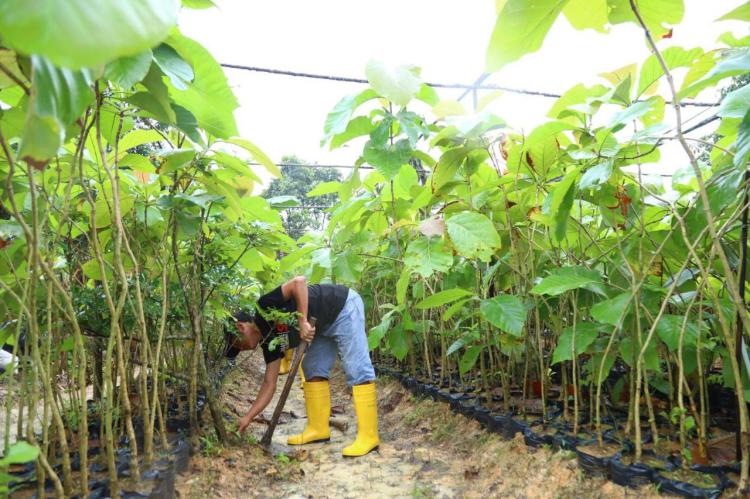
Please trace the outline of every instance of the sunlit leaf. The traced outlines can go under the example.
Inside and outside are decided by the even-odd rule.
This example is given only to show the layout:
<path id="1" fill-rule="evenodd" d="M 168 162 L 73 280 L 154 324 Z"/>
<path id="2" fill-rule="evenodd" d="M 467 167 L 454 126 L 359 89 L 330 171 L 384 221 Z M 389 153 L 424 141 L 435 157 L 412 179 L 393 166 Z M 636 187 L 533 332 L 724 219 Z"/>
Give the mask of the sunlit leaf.
<path id="1" fill-rule="evenodd" d="M 527 54 L 539 50 L 549 30 L 569 0 L 542 0 L 531 2 L 524 0 L 508 0 L 498 16 L 489 45 L 486 58 L 486 67 L 488 72 L 493 72 Z"/>
<path id="2" fill-rule="evenodd" d="M 131 56 L 153 47 L 165 38 L 176 22 L 180 5 L 179 0 L 97 0 L 93 2 L 89 0 L 5 0 L 0 3 L 0 35 L 5 43 L 22 53 L 46 56 L 53 64 L 72 69 L 101 65 L 122 56 Z"/>

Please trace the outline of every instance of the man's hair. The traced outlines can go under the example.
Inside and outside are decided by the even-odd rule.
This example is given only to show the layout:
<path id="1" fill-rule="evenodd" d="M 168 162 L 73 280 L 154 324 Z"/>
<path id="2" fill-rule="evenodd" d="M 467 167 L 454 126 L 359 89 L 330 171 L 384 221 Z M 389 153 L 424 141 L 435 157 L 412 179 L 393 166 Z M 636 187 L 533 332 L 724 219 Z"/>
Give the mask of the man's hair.
<path id="1" fill-rule="evenodd" d="M 247 311 L 243 310 L 238 310 L 233 316 L 236 322 L 254 322 L 254 315 L 251 313 Z"/>
<path id="2" fill-rule="evenodd" d="M 230 359 L 234 359 L 240 351 L 238 348 L 233 345 L 238 336 L 234 323 L 237 322 L 254 322 L 254 316 L 246 311 L 240 310 L 233 315 L 234 321 L 227 321 L 224 325 L 224 337 L 225 343 L 224 356 Z"/>

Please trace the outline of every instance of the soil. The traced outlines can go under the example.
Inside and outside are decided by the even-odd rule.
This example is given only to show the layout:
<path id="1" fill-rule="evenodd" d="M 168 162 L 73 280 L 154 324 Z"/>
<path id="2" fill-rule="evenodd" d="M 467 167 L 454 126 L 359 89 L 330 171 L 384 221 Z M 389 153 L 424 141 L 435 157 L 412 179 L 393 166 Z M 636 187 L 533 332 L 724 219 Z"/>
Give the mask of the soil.
<path id="1" fill-rule="evenodd" d="M 292 448 L 285 446 L 287 435 L 302 431 L 305 423 L 304 399 L 298 381 L 293 388 L 273 440 L 277 448 L 286 448 L 287 454 L 271 456 L 257 445 L 267 425 L 257 421 L 250 425 L 251 436 L 241 439 L 236 435 L 224 446 L 206 439 L 203 452 L 192 457 L 189 471 L 178 478 L 178 494 L 184 498 L 223 497 L 281 497 L 290 498 L 313 497 L 494 497 L 591 498 L 658 497 L 658 493 L 652 485 L 635 490 L 621 487 L 602 478 L 584 476 L 573 453 L 527 448 L 520 433 L 511 442 L 485 431 L 474 421 L 452 413 L 447 404 L 417 399 L 403 389 L 399 383 L 386 379 L 378 381 L 379 424 L 381 443 L 379 450 L 361 458 L 344 459 L 340 450 L 356 437 L 356 424 L 350 395 L 341 372 L 336 370 L 331 379 L 333 417 L 349 427 L 345 432 L 332 428 L 332 441 Z M 233 423 L 249 409 L 262 378 L 263 362 L 259 354 L 240 353 L 236 367 L 227 376 L 222 394 L 226 413 Z M 269 419 L 276 402 L 275 398 L 263 414 Z"/>

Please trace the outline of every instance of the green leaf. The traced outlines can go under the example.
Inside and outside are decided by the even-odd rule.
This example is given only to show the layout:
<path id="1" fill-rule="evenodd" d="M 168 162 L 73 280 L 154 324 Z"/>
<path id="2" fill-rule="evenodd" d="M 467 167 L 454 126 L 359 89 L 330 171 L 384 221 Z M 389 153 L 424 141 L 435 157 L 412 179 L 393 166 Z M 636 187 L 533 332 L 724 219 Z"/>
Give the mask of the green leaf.
<path id="1" fill-rule="evenodd" d="M 629 312 L 632 307 L 631 293 L 622 293 L 612 299 L 603 301 L 596 304 L 591 308 L 591 316 L 599 322 L 616 326 L 621 325 L 625 317 Z M 628 308 L 626 309 L 626 304 Z"/>
<path id="2" fill-rule="evenodd" d="M 715 51 L 706 53 L 697 60 L 693 64 L 685 78 L 679 93 L 679 97 L 693 96 L 705 88 L 712 86 L 719 82 L 723 79 L 732 76 L 737 76 L 745 73 L 750 72 L 750 50 L 744 49 L 738 52 L 736 51 L 728 51 L 728 55 L 717 62 L 716 57 L 721 52 Z"/>
<path id="3" fill-rule="evenodd" d="M 574 28 L 578 30 L 591 29 L 604 33 L 608 32 L 606 26 L 608 22 L 608 9 L 607 0 L 570 0 L 563 10 L 563 13 Z"/>
<path id="4" fill-rule="evenodd" d="M 446 225 L 449 236 L 458 253 L 467 258 L 478 258 L 484 261 L 489 261 L 493 251 L 501 247 L 501 239 L 491 220 L 481 213 L 465 211 L 452 216 L 447 219 Z"/>
<path id="5" fill-rule="evenodd" d="M 370 351 L 371 351 L 380 346 L 380 344 L 387 333 L 390 327 L 391 323 L 391 316 L 387 315 L 382 319 L 381 323 L 374 327 L 369 330 L 368 337 L 368 347 Z"/>
<path id="6" fill-rule="evenodd" d="M 483 317 L 494 326 L 505 332 L 517 337 L 521 337 L 526 320 L 527 314 L 527 309 L 522 300 L 516 296 L 510 295 L 499 295 L 492 298 L 483 300 L 480 305 L 480 311 Z"/>
<path id="7" fill-rule="evenodd" d="M 613 159 L 608 159 L 591 168 L 584 173 L 579 182 L 579 189 L 584 190 L 593 187 L 597 187 L 607 182 L 612 174 L 613 170 Z"/>
<path id="8" fill-rule="evenodd" d="M 56 65 L 72 69 L 97 66 L 123 56 L 135 55 L 156 45 L 166 37 L 176 22 L 180 4 L 178 0 L 98 0 L 93 3 L 89 0 L 5 0 L 0 3 L 0 35 L 4 43 L 27 55 L 36 54 L 46 57 Z"/>
<path id="9" fill-rule="evenodd" d="M 335 135 L 331 138 L 330 149 L 335 149 L 355 138 L 367 135 L 371 133 L 374 127 L 374 125 L 368 116 L 358 116 L 348 122 L 345 130 L 341 133 Z"/>
<path id="10" fill-rule="evenodd" d="M 25 83 L 28 83 L 27 79 L 19 67 L 16 54 L 12 51 L 4 48 L 0 48 L 0 62 L 6 69 L 9 72 L 17 79 Z M 17 85 L 16 81 L 9 76 L 4 71 L 0 71 L 0 89 L 3 89 L 13 87 Z"/>
<path id="11" fill-rule="evenodd" d="M 451 318 L 462 310 L 464 305 L 469 301 L 471 301 L 470 297 L 469 299 L 462 299 L 454 303 L 449 307 L 445 311 L 442 317 L 443 321 L 447 321 L 451 320 Z"/>
<path id="12" fill-rule="evenodd" d="M 403 360 L 407 355 L 409 348 L 408 335 L 402 326 L 398 325 L 390 330 L 388 337 L 389 349 L 398 360 Z"/>
<path id="13" fill-rule="evenodd" d="M 26 124 L 23 135 L 20 156 L 43 162 L 55 155 L 65 139 L 65 127 L 71 124 L 82 115 L 87 106 L 93 101 L 94 94 L 90 86 L 94 80 L 89 70 L 72 70 L 55 67 L 48 59 L 32 55 L 32 95 L 30 100 Z"/>
<path id="14" fill-rule="evenodd" d="M 169 77 L 172 84 L 177 90 L 186 90 L 194 78 L 194 74 L 193 70 L 187 62 L 169 45 L 162 43 L 153 50 L 153 59 L 163 73 Z"/>
<path id="15" fill-rule="evenodd" d="M 377 144 L 371 140 L 365 145 L 363 153 L 363 159 L 378 170 L 386 179 L 391 180 L 397 175 L 401 167 L 411 158 L 412 152 L 408 139 L 402 139 L 393 144 L 387 144 L 381 145 Z"/>
<path id="16" fill-rule="evenodd" d="M 474 367 L 482 350 L 482 347 L 478 345 L 475 345 L 468 348 L 461 357 L 459 361 L 459 367 L 461 374 L 465 374 Z"/>
<path id="17" fill-rule="evenodd" d="M 407 250 L 404 256 L 404 262 L 407 267 L 412 269 L 425 278 L 431 277 L 435 272 L 447 272 L 453 263 L 453 256 L 451 250 L 443 240 L 438 238 L 431 238 L 421 237 L 410 242 Z"/>
<path id="18" fill-rule="evenodd" d="M 508 0 L 499 15 L 493 30 L 486 57 L 486 68 L 488 72 L 493 72 L 529 53 L 539 50 L 549 30 L 569 0 L 540 0 L 532 2 L 525 0 Z"/>
<path id="19" fill-rule="evenodd" d="M 139 92 L 127 98 L 128 102 L 140 108 L 148 113 L 157 120 L 165 124 L 173 124 L 176 119 L 168 89 L 163 80 L 161 72 L 156 65 L 152 65 L 142 83 L 148 90 L 148 92 Z"/>
<path id="20" fill-rule="evenodd" d="M 174 87 L 170 88 L 170 95 L 176 104 L 185 108 L 193 114 L 202 128 L 212 135 L 219 138 L 227 138 L 238 135 L 233 111 L 238 107 L 238 103 L 219 64 L 203 46 L 197 42 L 178 33 L 173 33 L 166 41 L 193 69 L 195 76 L 193 82 L 184 91 Z"/>
<path id="21" fill-rule="evenodd" d="M 187 8 L 198 9 L 205 9 L 214 7 L 217 5 L 211 0 L 182 0 L 182 5 Z"/>
<path id="22" fill-rule="evenodd" d="M 260 148 L 248 140 L 237 138 L 233 138 L 226 141 L 229 143 L 237 145 L 248 151 L 257 162 L 263 165 L 270 174 L 278 178 L 282 176 L 278 167 Z"/>
<path id="23" fill-rule="evenodd" d="M 703 55 L 704 51 L 700 48 L 694 48 L 690 50 L 686 50 L 680 47 L 670 47 L 662 51 L 662 56 L 669 70 L 681 67 L 690 67 L 697 58 Z M 641 69 L 636 96 L 640 96 L 656 83 L 664 74 L 662 67 L 655 55 L 651 55 L 644 63 Z"/>
<path id="24" fill-rule="evenodd" d="M 747 85 L 731 92 L 724 97 L 718 110 L 717 115 L 723 118 L 743 118 L 750 109 L 750 85 Z"/>
<path id="25" fill-rule="evenodd" d="M 380 61 L 370 60 L 367 64 L 365 71 L 366 76 L 372 88 L 379 94 L 390 101 L 400 106 L 406 106 L 411 99 L 420 91 L 422 82 L 419 76 L 419 68 L 412 66 L 401 66 L 394 68 L 390 68 Z"/>
<path id="26" fill-rule="evenodd" d="M 321 182 L 316 185 L 313 189 L 306 194 L 307 197 L 313 197 L 322 196 L 333 193 L 338 193 L 341 188 L 342 183 L 338 181 L 330 181 L 328 182 Z"/>
<path id="27" fill-rule="evenodd" d="M 451 288 L 453 289 L 444 290 L 429 296 L 416 304 L 415 308 L 420 309 L 428 309 L 433 308 L 473 295 L 473 292 L 460 288 Z"/>
<path id="28" fill-rule="evenodd" d="M 666 344 L 670 351 L 674 352 L 678 351 L 680 332 L 682 330 L 685 317 L 678 315 L 664 314 L 656 326 L 656 332 L 660 339 Z M 694 347 L 697 343 L 699 333 L 698 326 L 695 321 L 688 320 L 685 326 L 685 332 L 683 342 L 684 348 L 689 347 Z"/>
<path id="29" fill-rule="evenodd" d="M 445 151 L 442 155 L 440 159 L 434 168 L 431 178 L 431 183 L 434 191 L 438 190 L 447 183 L 453 180 L 459 168 L 468 155 L 469 151 L 466 147 L 458 147 Z"/>
<path id="30" fill-rule="evenodd" d="M 557 346 L 553 353 L 552 364 L 571 360 L 576 356 L 586 353 L 586 349 L 595 341 L 598 335 L 599 326 L 591 323 L 577 323 L 575 327 L 571 326 L 565 328 L 558 339 Z M 575 332 L 575 351 L 573 351 L 573 335 Z"/>
<path id="31" fill-rule="evenodd" d="M 0 461 L 0 466 L 7 466 L 13 464 L 22 464 L 36 460 L 39 454 L 39 449 L 36 447 L 24 441 L 19 441 L 12 445 L 5 456 Z"/>
<path id="32" fill-rule="evenodd" d="M 153 57 L 151 50 L 147 50 L 136 55 L 121 57 L 107 64 L 104 73 L 105 78 L 112 81 L 126 89 L 130 89 L 134 85 L 144 79 L 148 73 Z"/>
<path id="33" fill-rule="evenodd" d="M 373 89 L 367 89 L 358 94 L 344 97 L 335 105 L 333 109 L 327 116 L 324 126 L 324 136 L 321 142 L 321 146 L 325 144 L 329 139 L 335 135 L 342 134 L 347 130 L 349 122 L 354 111 L 363 103 L 378 97 L 378 95 Z M 331 148 L 334 148 L 332 143 Z"/>
<path id="34" fill-rule="evenodd" d="M 669 31 L 671 25 L 675 25 L 682 21 L 684 14 L 684 5 L 683 0 L 650 0 L 638 2 L 639 11 L 646 25 L 654 37 L 660 37 Z M 628 22 L 639 23 L 631 8 L 630 0 L 608 0 L 608 4 L 610 8 L 609 19 L 612 24 L 618 24 Z"/>
<path id="35" fill-rule="evenodd" d="M 409 268 L 405 267 L 402 271 L 396 285 L 396 291 L 397 303 L 402 306 L 405 302 L 407 289 L 410 282 L 411 275 L 411 271 Z"/>
<path id="36" fill-rule="evenodd" d="M 750 2 L 747 2 L 742 5 L 738 7 L 724 15 L 718 18 L 717 21 L 725 20 L 729 20 L 750 21 Z"/>
<path id="37" fill-rule="evenodd" d="M 611 118 L 607 126 L 611 128 L 615 128 L 621 125 L 627 124 L 649 112 L 653 106 L 655 101 L 649 100 L 635 102 L 628 107 L 617 113 Z"/>
<path id="38" fill-rule="evenodd" d="M 750 159 L 750 111 L 747 112 L 739 126 L 737 138 L 735 155 L 733 159 L 734 165 L 739 168 L 746 164 L 749 157 Z"/>
<path id="39" fill-rule="evenodd" d="M 575 266 L 571 267 L 563 267 L 558 269 L 554 269 L 548 276 L 531 289 L 531 293 L 535 294 L 556 296 L 573 289 L 585 288 L 586 286 L 602 282 L 602 277 L 600 273 L 594 270 L 588 269 L 582 266 Z"/>

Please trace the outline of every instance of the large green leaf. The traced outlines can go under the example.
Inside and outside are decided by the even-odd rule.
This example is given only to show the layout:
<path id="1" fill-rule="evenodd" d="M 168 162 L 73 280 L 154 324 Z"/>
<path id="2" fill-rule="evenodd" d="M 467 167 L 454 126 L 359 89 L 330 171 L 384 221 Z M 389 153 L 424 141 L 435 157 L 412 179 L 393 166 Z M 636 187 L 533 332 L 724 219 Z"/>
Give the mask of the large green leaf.
<path id="1" fill-rule="evenodd" d="M 169 77 L 172 84 L 177 90 L 186 90 L 188 86 L 195 76 L 193 70 L 190 66 L 173 48 L 163 42 L 153 50 L 153 60 L 165 74 Z"/>
<path id="2" fill-rule="evenodd" d="M 591 323 L 577 323 L 574 328 L 572 325 L 564 329 L 558 340 L 557 346 L 554 351 L 552 361 L 553 364 L 571 360 L 576 356 L 586 353 L 586 349 L 595 341 L 598 335 L 599 326 Z M 573 336 L 575 332 L 575 351 L 573 348 Z"/>
<path id="3" fill-rule="evenodd" d="M 703 49 L 697 48 L 686 50 L 680 47 L 669 47 L 662 52 L 662 56 L 669 70 L 681 67 L 690 67 L 697 58 L 703 55 Z M 664 74 L 662 67 L 655 55 L 651 55 L 644 63 L 641 69 L 636 96 L 640 96 L 656 83 Z"/>
<path id="4" fill-rule="evenodd" d="M 750 84 L 733 91 L 725 96 L 720 105 L 717 115 L 723 118 L 743 118 L 750 109 Z"/>
<path id="5" fill-rule="evenodd" d="M 170 94 L 175 103 L 191 112 L 197 120 L 200 126 L 213 136 L 220 138 L 227 138 L 238 135 L 233 111 L 238 107 L 238 103 L 219 64 L 203 46 L 197 42 L 178 33 L 173 33 L 166 41 L 193 69 L 195 77 L 193 83 L 181 90 L 171 85 Z"/>
<path id="6" fill-rule="evenodd" d="M 604 161 L 586 171 L 579 181 L 579 188 L 583 190 L 594 187 L 597 187 L 607 182 L 613 173 L 613 159 L 608 159 Z"/>
<path id="7" fill-rule="evenodd" d="M 440 159 L 434 168 L 431 180 L 433 190 L 438 190 L 447 183 L 453 180 L 460 166 L 468 154 L 469 149 L 465 147 L 458 147 L 447 150 L 443 153 Z"/>
<path id="8" fill-rule="evenodd" d="M 401 324 L 389 330 L 388 341 L 389 349 L 398 360 L 403 360 L 406 356 L 409 350 L 408 334 L 404 329 Z"/>
<path id="9" fill-rule="evenodd" d="M 393 144 L 378 144 L 370 140 L 365 146 L 362 157 L 368 163 L 376 168 L 386 179 L 391 180 L 397 175 L 402 166 L 410 159 L 412 152 L 408 139 L 402 139 Z"/>
<path id="10" fill-rule="evenodd" d="M 717 20 L 731 20 L 750 21 L 750 1 L 743 4 L 717 19 Z"/>
<path id="11" fill-rule="evenodd" d="M 39 449 L 36 447 L 24 441 L 18 441 L 11 446 L 5 456 L 0 461 L 0 466 L 7 466 L 13 464 L 20 464 L 30 462 L 35 460 L 39 454 Z"/>
<path id="12" fill-rule="evenodd" d="M 419 68 L 412 66 L 401 66 L 394 68 L 390 68 L 380 61 L 372 60 L 367 63 L 365 72 L 368 80 L 375 91 L 379 94 L 395 104 L 401 106 L 405 106 L 420 90 L 422 83 L 419 77 Z"/>
<path id="13" fill-rule="evenodd" d="M 532 2 L 525 0 L 508 0 L 498 17 L 492 34 L 486 57 L 486 67 L 488 72 L 493 72 L 529 53 L 537 51 L 541 46 L 549 30 L 569 0 L 540 0 Z"/>
<path id="14" fill-rule="evenodd" d="M 491 220 L 481 213 L 465 211 L 452 216 L 446 222 L 447 230 L 452 242 L 458 253 L 467 258 L 478 258 L 484 261 L 488 261 L 494 251 L 501 246 L 501 239 Z"/>
<path id="15" fill-rule="evenodd" d="M 385 315 L 382 320 L 380 324 L 370 329 L 368 336 L 368 347 L 371 351 L 380 346 L 380 344 L 388 332 L 391 324 L 392 319 L 392 315 Z"/>
<path id="16" fill-rule="evenodd" d="M 460 288 L 451 288 L 453 289 L 444 290 L 429 296 L 416 304 L 415 308 L 420 309 L 426 309 L 433 308 L 473 295 L 473 292 Z"/>
<path id="17" fill-rule="evenodd" d="M 619 326 L 632 307 L 631 293 L 621 293 L 612 299 L 603 301 L 596 304 L 591 308 L 591 316 L 596 320 L 602 323 Z"/>
<path id="18" fill-rule="evenodd" d="M 656 327 L 656 332 L 662 341 L 666 344 L 670 351 L 674 352 L 678 350 L 679 344 L 679 340 L 685 317 L 677 315 L 665 314 L 664 313 Z M 685 330 L 683 341 L 683 347 L 694 347 L 697 343 L 699 332 L 697 323 L 693 321 L 689 320 L 684 324 Z"/>
<path id="19" fill-rule="evenodd" d="M 563 179 L 556 184 L 543 205 L 543 213 L 552 216 L 555 221 L 555 229 L 554 233 L 558 242 L 564 239 L 567 223 L 572 206 L 576 188 L 575 183 L 580 173 L 580 168 L 574 168 L 563 177 Z"/>
<path id="20" fill-rule="evenodd" d="M 556 296 L 573 289 L 584 288 L 589 285 L 602 282 L 602 277 L 600 273 L 594 270 L 588 269 L 582 266 L 575 266 L 571 267 L 564 267 L 552 270 L 549 276 L 548 276 L 531 289 L 531 293 L 536 294 Z"/>
<path id="21" fill-rule="evenodd" d="M 258 146 L 246 139 L 234 138 L 227 140 L 227 142 L 241 147 L 250 153 L 253 158 L 259 163 L 265 167 L 270 174 L 276 177 L 281 177 L 281 172 L 278 167 Z"/>
<path id="22" fill-rule="evenodd" d="M 480 305 L 480 311 L 483 317 L 495 327 L 514 336 L 521 336 L 526 321 L 527 313 L 527 309 L 522 300 L 516 296 L 504 294 L 496 296 L 492 298 L 483 300 Z"/>
<path id="23" fill-rule="evenodd" d="M 581 30 L 589 28 L 603 33 L 607 31 L 606 26 L 608 22 L 608 9 L 607 0 L 569 0 L 568 4 L 564 7 L 563 12 L 567 19 L 575 29 Z"/>
<path id="24" fill-rule="evenodd" d="M 459 369 L 461 374 L 465 374 L 474 367 L 482 350 L 482 346 L 478 345 L 475 345 L 468 348 L 461 357 L 459 361 Z"/>
<path id="25" fill-rule="evenodd" d="M 73 69 L 101 65 L 122 56 L 134 55 L 156 45 L 165 38 L 176 22 L 180 5 L 179 0 L 3 0 L 0 4 L 0 35 L 4 43 L 25 54 L 36 54 L 44 56 L 57 65 Z"/>
<path id="26" fill-rule="evenodd" d="M 321 142 L 321 146 L 325 144 L 332 136 L 344 133 L 347 129 L 348 125 L 353 113 L 359 106 L 368 101 L 377 98 L 378 93 L 371 89 L 366 89 L 358 94 L 344 97 L 336 104 L 331 112 L 327 115 L 324 127 L 324 136 Z M 330 148 L 334 148 L 333 143 Z"/>
<path id="27" fill-rule="evenodd" d="M 94 94 L 91 88 L 93 78 L 89 70 L 70 70 L 57 67 L 44 57 L 32 56 L 32 93 L 20 153 L 21 157 L 43 162 L 55 155 L 65 139 L 65 127 L 71 124 L 82 115 L 87 106 L 93 101 Z"/>
<path id="28" fill-rule="evenodd" d="M 104 74 L 105 78 L 112 81 L 125 88 L 128 89 L 145 78 L 152 63 L 153 55 L 150 49 L 145 51 L 131 56 L 124 56 L 112 61 L 106 65 Z"/>
<path id="29" fill-rule="evenodd" d="M 655 37 L 660 37 L 665 34 L 670 30 L 670 26 L 677 24 L 681 21 L 684 15 L 684 5 L 683 0 L 649 0 L 637 2 L 638 9 L 647 27 Z M 631 8 L 630 0 L 608 0 L 608 4 L 610 8 L 609 19 L 612 24 L 618 24 L 628 22 L 638 23 L 637 19 Z"/>
<path id="30" fill-rule="evenodd" d="M 450 249 L 442 239 L 434 238 L 421 237 L 410 242 L 407 250 L 404 256 L 404 262 L 408 267 L 413 269 L 423 277 L 427 278 L 431 276 L 436 272 L 445 272 L 449 270 L 453 262 L 453 256 Z"/>

